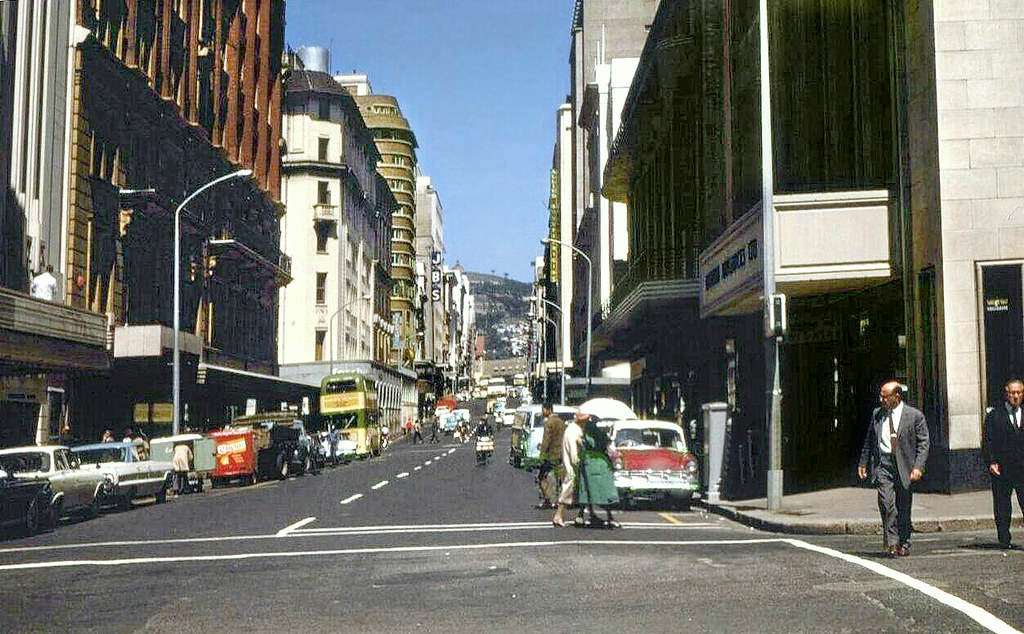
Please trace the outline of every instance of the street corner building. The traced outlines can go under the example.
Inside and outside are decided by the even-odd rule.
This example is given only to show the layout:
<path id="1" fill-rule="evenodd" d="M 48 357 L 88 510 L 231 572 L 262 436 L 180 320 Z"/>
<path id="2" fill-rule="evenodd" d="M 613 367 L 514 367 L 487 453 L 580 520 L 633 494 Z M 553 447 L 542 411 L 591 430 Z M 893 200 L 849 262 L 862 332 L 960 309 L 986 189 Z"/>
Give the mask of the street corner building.
<path id="1" fill-rule="evenodd" d="M 191 194 L 216 178 L 247 168 L 251 176 L 232 179 L 193 198 L 181 213 L 181 306 L 182 392 L 186 422 L 196 427 L 221 421 L 251 396 L 273 403 L 296 399 L 300 387 L 275 380 L 277 289 L 290 281 L 290 260 L 280 249 L 281 62 L 284 45 L 284 0 L 219 0 L 98 2 L 94 0 L 32 0 L 0 6 L 0 142 L 14 151 L 0 162 L 8 186 L 2 203 L 3 293 L 19 317 L 0 324 L 4 354 L 1 406 L 18 414 L 3 421 L 4 444 L 46 440 L 56 435 L 52 416 L 64 417 L 76 438 L 97 438 L 104 427 L 133 423 L 158 432 L 171 422 L 169 349 L 173 347 L 174 210 Z M 32 276 L 50 266 L 58 281 L 56 295 L 46 303 L 28 294 Z M 47 395 L 62 396 L 26 409 L 29 394 Z"/>
<path id="2" fill-rule="evenodd" d="M 702 404 L 721 401 L 729 410 L 726 496 L 763 497 L 768 459 L 764 296 L 765 265 L 788 304 L 788 329 L 780 345 L 783 465 L 787 492 L 853 484 L 858 453 L 880 385 L 893 377 L 908 386 L 907 400 L 926 414 L 932 443 L 923 489 L 946 491 L 986 485 L 980 449 L 984 408 L 998 402 L 1006 379 L 1024 374 L 1024 313 L 1022 308 L 1024 135 L 1019 124 L 1024 99 L 1019 72 L 1024 54 L 1018 43 L 1019 11 L 1004 4 L 903 0 L 880 4 L 768 0 L 767 9 L 768 120 L 763 119 L 759 3 L 715 0 L 662 0 L 635 52 L 627 49 L 629 24 L 600 23 L 603 2 L 579 0 L 573 26 L 573 74 L 581 78 L 567 107 L 577 152 L 559 164 L 557 199 L 553 195 L 553 237 L 572 242 L 593 258 L 593 373 L 627 367 L 635 410 L 648 416 L 686 421 L 701 418 Z M 586 293 L 574 292 L 574 357 L 581 355 Z"/>

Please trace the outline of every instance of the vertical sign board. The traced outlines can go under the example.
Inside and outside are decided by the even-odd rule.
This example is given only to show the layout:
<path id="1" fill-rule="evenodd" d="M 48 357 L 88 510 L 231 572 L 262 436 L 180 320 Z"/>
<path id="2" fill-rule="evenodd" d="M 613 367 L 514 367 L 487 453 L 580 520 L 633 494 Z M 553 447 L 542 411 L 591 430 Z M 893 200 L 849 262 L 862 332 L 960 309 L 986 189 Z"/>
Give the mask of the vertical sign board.
<path id="1" fill-rule="evenodd" d="M 550 175 L 550 186 L 549 209 L 550 213 L 549 222 L 549 238 L 555 240 L 560 240 L 559 203 L 559 173 L 557 169 L 552 169 Z M 549 262 L 548 278 L 551 283 L 557 283 L 559 280 L 559 269 L 560 255 L 561 248 L 548 244 Z"/>
<path id="2" fill-rule="evenodd" d="M 433 250 L 431 257 L 431 264 L 430 279 L 431 283 L 430 296 L 431 302 L 435 303 L 441 301 L 442 297 L 442 254 L 440 250 Z"/>

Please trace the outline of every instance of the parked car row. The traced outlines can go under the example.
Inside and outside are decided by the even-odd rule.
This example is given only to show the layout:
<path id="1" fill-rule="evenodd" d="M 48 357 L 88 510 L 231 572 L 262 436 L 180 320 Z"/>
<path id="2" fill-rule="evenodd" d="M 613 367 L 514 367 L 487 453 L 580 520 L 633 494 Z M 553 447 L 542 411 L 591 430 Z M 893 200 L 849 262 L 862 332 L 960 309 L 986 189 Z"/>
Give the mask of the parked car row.
<path id="1" fill-rule="evenodd" d="M 59 518 L 71 515 L 93 518 L 104 507 L 131 508 L 133 500 L 152 497 L 158 504 L 164 502 L 173 486 L 175 471 L 173 460 L 175 449 L 182 445 L 188 446 L 189 469 L 182 493 L 201 492 L 207 478 L 215 488 L 234 480 L 252 484 L 261 479 L 283 478 L 349 462 L 356 454 L 355 444 L 336 433 L 307 433 L 301 419 L 285 420 L 241 420 L 214 432 L 181 434 L 144 441 L 105 442 L 71 447 L 60 445 L 28 446 L 0 449 L 0 528 L 21 534 L 34 534 L 45 528 L 55 527 Z"/>
<path id="2" fill-rule="evenodd" d="M 585 403 L 580 406 L 580 410 L 594 415 L 610 436 L 616 455 L 613 465 L 613 478 L 623 507 L 628 507 L 638 500 L 661 500 L 687 508 L 701 489 L 698 462 L 689 449 L 683 429 L 675 422 L 639 419 L 630 411 L 622 410 L 624 418 L 602 415 L 594 408 Z M 512 428 L 508 463 L 514 467 L 532 470 L 540 465 L 540 445 L 543 438 L 545 420 L 539 405 L 526 405 L 518 408 Z M 554 406 L 554 413 L 567 421 L 575 414 L 576 407 Z M 603 404 L 602 413 L 607 412 L 607 404 Z"/>

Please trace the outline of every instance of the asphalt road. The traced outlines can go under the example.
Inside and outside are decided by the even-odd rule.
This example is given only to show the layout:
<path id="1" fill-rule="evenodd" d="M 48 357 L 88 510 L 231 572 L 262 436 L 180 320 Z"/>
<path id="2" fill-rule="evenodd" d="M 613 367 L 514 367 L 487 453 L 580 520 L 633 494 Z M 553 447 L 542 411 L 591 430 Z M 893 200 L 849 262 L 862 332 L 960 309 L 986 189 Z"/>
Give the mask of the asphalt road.
<path id="1" fill-rule="evenodd" d="M 549 511 L 538 511 L 532 475 L 505 463 L 509 434 L 501 429 L 493 462 L 478 467 L 471 443 L 395 444 L 382 457 L 284 481 L 220 489 L 62 525 L 50 533 L 0 542 L 0 631 L 204 632 L 229 630 L 450 632 L 490 631 L 827 632 L 983 632 L 1024 626 L 1024 553 L 989 549 L 990 534 L 919 535 L 912 556 L 892 561 L 878 557 L 877 537 L 813 537 L 797 539 L 752 530 L 697 510 L 682 512 L 652 507 L 618 514 L 624 525 L 620 530 L 552 528 Z"/>

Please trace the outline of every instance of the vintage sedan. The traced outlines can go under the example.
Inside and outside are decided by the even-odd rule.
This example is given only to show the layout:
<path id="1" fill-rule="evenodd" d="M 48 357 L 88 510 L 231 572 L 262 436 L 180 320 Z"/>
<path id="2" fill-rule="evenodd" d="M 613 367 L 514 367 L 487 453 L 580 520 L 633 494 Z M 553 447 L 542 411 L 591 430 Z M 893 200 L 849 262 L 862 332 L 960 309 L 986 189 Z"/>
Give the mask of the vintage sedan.
<path id="1" fill-rule="evenodd" d="M 20 479 L 46 480 L 51 484 L 53 496 L 51 502 L 52 513 L 55 518 L 67 513 L 78 512 L 90 517 L 97 515 L 103 500 L 113 492 L 113 479 L 98 468 L 81 468 L 76 456 L 65 446 L 53 445 L 49 446 L 28 446 L 0 449 L 0 468 Z"/>
<path id="2" fill-rule="evenodd" d="M 648 499 L 657 498 L 671 500 L 684 507 L 689 507 L 700 486 L 697 460 L 688 449 L 682 428 L 673 422 L 649 420 L 615 421 L 612 427 L 611 437 L 617 454 L 614 464 L 614 482 L 624 506 L 629 506 L 632 500 L 640 498 Z"/>
<path id="3" fill-rule="evenodd" d="M 516 411 L 512 424 L 510 444 L 509 463 L 514 466 L 532 470 L 540 465 L 540 447 L 543 437 L 545 419 L 541 410 L 541 405 L 520 406 Z M 554 405 L 554 413 L 564 420 L 569 421 L 576 411 L 576 407 Z"/>
<path id="4" fill-rule="evenodd" d="M 122 509 L 129 509 L 133 499 L 153 496 L 158 504 L 164 502 L 173 474 L 173 464 L 168 461 L 143 459 L 144 450 L 142 443 L 124 442 L 107 442 L 103 443 L 78 446 L 71 448 L 72 453 L 77 457 L 82 469 L 88 470 L 93 469 L 98 470 L 107 475 L 111 482 L 111 489 L 107 498 L 102 502 L 115 502 Z"/>
<path id="5" fill-rule="evenodd" d="M 53 519 L 50 504 L 53 496 L 50 484 L 47 480 L 27 480 L 15 478 L 0 468 L 0 527 L 28 535 L 35 535 L 44 524 L 52 526 Z"/>

